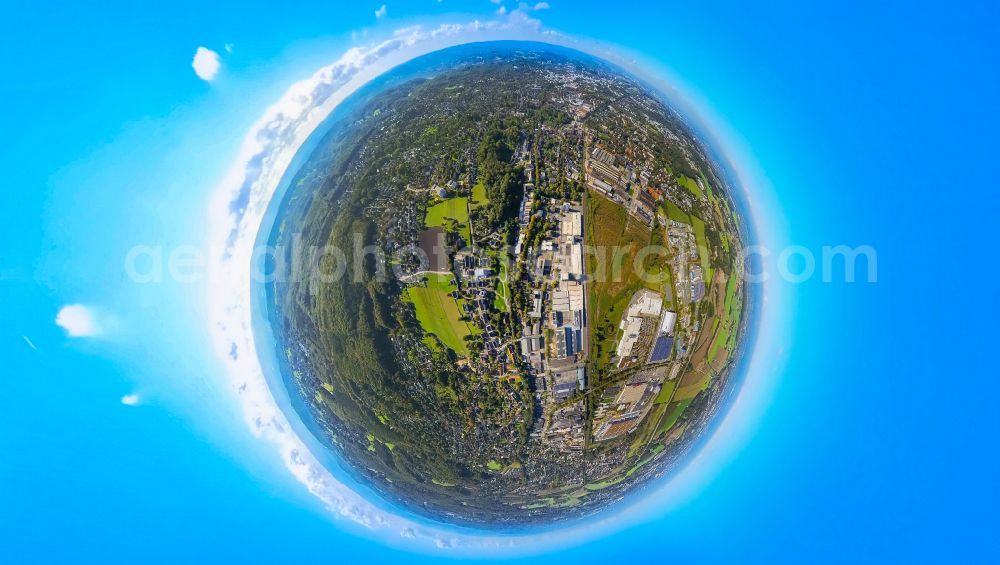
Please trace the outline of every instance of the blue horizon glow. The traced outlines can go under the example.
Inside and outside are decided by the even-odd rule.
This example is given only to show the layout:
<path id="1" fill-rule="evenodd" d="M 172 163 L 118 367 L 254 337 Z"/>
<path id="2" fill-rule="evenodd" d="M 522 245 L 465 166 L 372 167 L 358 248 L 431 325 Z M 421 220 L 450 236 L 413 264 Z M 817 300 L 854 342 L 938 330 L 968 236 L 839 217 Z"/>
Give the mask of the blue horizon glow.
<path id="1" fill-rule="evenodd" d="M 424 551 L 434 550 L 434 547 L 424 547 L 398 539 L 398 531 L 416 532 L 415 537 L 439 543 L 447 543 L 451 552 L 460 554 L 470 552 L 474 555 L 482 555 L 485 548 L 503 546 L 509 554 L 532 554 L 554 550 L 560 547 L 573 544 L 574 540 L 591 539 L 596 535 L 605 535 L 623 527 L 631 520 L 642 519 L 634 510 L 644 506 L 649 510 L 650 506 L 661 505 L 668 501 L 676 484 L 684 485 L 684 466 L 672 473 L 670 478 L 650 486 L 653 492 L 645 494 L 641 500 L 634 496 L 629 505 L 616 507 L 588 520 L 572 522 L 520 532 L 500 532 L 463 527 L 436 522 L 416 515 L 383 500 L 368 488 L 358 484 L 340 468 L 339 464 L 326 453 L 326 448 L 315 441 L 291 409 L 282 386 L 277 381 L 277 396 L 286 400 L 279 403 L 281 413 L 290 420 L 291 427 L 297 430 L 296 437 L 315 459 L 326 463 L 315 463 L 331 473 L 331 478 L 343 484 L 344 492 L 363 492 L 365 502 L 375 505 L 354 519 L 365 523 L 373 535 L 385 528 L 385 524 L 379 524 L 380 520 L 392 521 L 393 517 L 405 520 L 402 525 L 390 527 L 397 532 L 397 539 L 387 538 L 408 548 Z M 244 243 L 244 252 L 233 252 L 239 259 L 234 260 L 238 274 L 219 277 L 225 281 L 249 279 L 249 256 L 251 245 L 264 245 L 267 235 L 258 233 L 262 222 L 267 225 L 274 220 L 266 220 L 267 204 L 276 196 L 280 197 L 280 179 L 287 183 L 290 176 L 285 165 L 271 173 L 264 171 L 271 179 L 259 204 L 251 200 L 248 207 L 257 210 L 262 219 L 252 218 L 249 222 L 247 235 L 237 238 Z M 364 78 L 353 79 L 332 97 L 338 100 L 346 98 L 362 85 L 405 62 L 410 61 L 425 53 L 439 51 L 443 46 L 439 43 L 429 49 L 416 47 L 416 43 L 402 48 L 398 57 L 377 72 L 367 73 L 363 67 L 357 76 Z M 247 186 L 247 180 L 263 172 L 252 164 L 245 175 L 227 175 L 227 181 L 217 190 L 226 197 L 220 195 L 218 209 L 230 210 L 235 186 Z M 223 309 L 233 310 L 243 301 L 246 291 L 225 286 L 213 290 L 213 301 Z M 296 129 L 296 138 L 302 143 L 309 139 L 314 129 L 324 122 L 329 114 L 336 108 L 336 104 L 323 104 L 322 111 L 316 114 L 307 108 L 299 111 L 309 116 L 309 126 L 303 130 Z M 481 30 L 468 29 L 464 33 L 451 36 L 444 48 L 484 41 Z M 246 351 L 254 338 L 240 335 L 218 336 L 221 341 L 217 348 L 224 358 L 231 342 L 240 344 L 240 352 Z M 266 157 L 264 161 L 276 160 L 284 164 L 293 162 L 293 157 L 299 155 L 299 145 L 292 143 L 280 143 L 277 151 L 284 152 L 284 157 L 278 158 Z M 262 380 L 269 381 L 270 394 L 275 395 L 277 361 L 270 360 L 262 373 Z M 703 449 L 696 448 L 691 455 L 692 459 L 700 463 L 702 480 L 706 476 L 705 469 L 711 466 L 711 461 L 704 461 Z M 235 376 L 246 387 L 246 372 L 261 373 L 261 369 L 241 365 L 237 368 L 234 363 Z M 299 92 L 313 91 L 317 88 L 311 84 L 301 83 L 292 87 L 284 99 L 297 98 Z M 394 34 L 385 39 L 372 41 L 367 49 L 373 51 L 381 50 L 380 46 L 399 37 Z M 752 213 L 745 218 L 751 225 L 747 228 L 752 232 L 751 241 L 759 237 L 759 227 L 754 224 L 756 218 Z M 258 328 L 257 332 L 267 340 L 270 331 L 264 328 L 266 321 L 258 320 L 250 324 Z M 728 156 L 730 147 L 720 146 L 711 136 L 706 142 L 712 147 Z M 563 37 L 560 43 L 549 42 L 554 45 L 572 44 L 576 49 L 587 43 Z M 246 154 L 233 166 L 233 170 L 240 169 L 242 163 L 254 163 L 258 160 Z M 749 347 L 750 366 L 753 366 L 754 351 L 764 340 L 759 338 Z M 747 395 L 744 391 L 753 388 L 745 387 L 740 389 L 740 408 L 746 411 Z M 740 180 L 730 179 L 741 184 L 734 186 L 737 190 L 744 189 L 749 194 L 756 192 Z M 257 356 L 273 357 L 273 348 L 267 345 L 263 352 L 258 348 Z M 703 130 L 708 127 L 697 114 L 685 116 L 695 121 Z M 730 407 L 724 407 L 719 426 L 715 428 L 720 428 L 725 421 Z M 742 173 L 745 168 L 727 158 L 729 165 Z M 781 301 L 778 297 L 771 296 L 767 310 Z M 662 82 L 662 78 L 643 72 L 645 78 Z M 270 124 L 273 120 L 264 115 L 257 124 Z M 694 484 L 688 484 L 687 496 L 694 495 Z M 528 36 L 536 42 L 543 37 L 529 32 Z M 271 110 L 284 107 L 288 102 L 277 102 Z M 277 110 L 284 115 L 294 115 L 291 109 Z M 251 130 L 247 137 L 253 139 L 262 137 Z M 754 313 L 756 321 L 754 325 L 759 325 L 762 313 Z M 776 328 L 784 326 L 772 320 L 768 327 Z M 257 296 L 252 302 L 263 304 L 263 296 Z M 737 194 L 737 201 L 745 200 L 748 194 Z M 244 327 L 248 324 L 236 324 L 230 321 L 224 325 Z M 751 329 L 748 338 L 753 338 L 759 329 Z M 769 245 L 777 245 L 773 239 L 764 240 Z M 239 298 L 227 301 L 225 296 L 235 296 Z M 326 71 L 322 71 L 314 75 L 313 81 Z M 643 71 L 633 65 L 631 71 Z M 220 323 L 217 319 L 211 319 L 212 324 Z M 277 136 L 269 134 L 265 137 L 269 139 Z M 238 224 L 242 225 L 247 220 L 241 219 Z M 737 379 L 748 380 L 744 377 L 736 376 Z M 712 135 L 711 130 L 702 133 Z M 262 402 L 258 397 L 253 402 Z M 357 501 L 358 506 L 367 506 Z M 675 91 L 671 97 L 678 97 Z M 224 272 L 228 267 L 220 267 Z M 719 435 L 713 431 L 712 437 Z M 255 193 L 261 189 L 253 188 Z M 262 307 L 257 307 L 258 314 Z M 340 472 L 333 473 L 334 468 Z M 383 539 L 387 536 L 377 535 Z M 219 246 L 216 240 L 214 247 Z M 225 217 L 220 215 L 219 221 Z M 376 514 L 382 518 L 375 518 Z"/>

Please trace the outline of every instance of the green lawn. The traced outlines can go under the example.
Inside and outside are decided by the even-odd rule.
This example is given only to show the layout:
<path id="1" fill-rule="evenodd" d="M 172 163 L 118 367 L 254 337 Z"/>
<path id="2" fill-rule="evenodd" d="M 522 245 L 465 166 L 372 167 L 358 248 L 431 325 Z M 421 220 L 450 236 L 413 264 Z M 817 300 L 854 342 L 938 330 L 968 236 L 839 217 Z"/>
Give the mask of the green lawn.
<path id="1" fill-rule="evenodd" d="M 462 356 L 468 356 L 469 352 L 464 337 L 473 333 L 473 328 L 467 323 L 460 320 L 460 303 L 448 294 L 456 289 L 450 283 L 451 275 L 432 274 L 427 277 L 427 287 L 414 286 L 407 288 L 404 294 L 405 299 L 414 304 L 418 321 L 425 332 L 435 335 L 443 344 Z"/>
<path id="2" fill-rule="evenodd" d="M 471 232 L 468 214 L 468 197 L 457 197 L 444 200 L 429 208 L 426 215 L 425 222 L 425 227 L 441 227 L 447 229 L 456 229 L 467 244 L 471 244 Z"/>
<path id="3" fill-rule="evenodd" d="M 685 176 L 681 174 L 678 179 L 678 183 L 682 186 L 686 188 L 699 199 L 704 199 L 704 194 L 701 189 L 696 180 Z"/>
<path id="4" fill-rule="evenodd" d="M 509 289 L 507 268 L 504 261 L 500 261 L 500 268 L 497 281 L 494 305 L 499 311 L 505 312 L 509 311 Z"/>
<path id="5" fill-rule="evenodd" d="M 485 186 L 482 181 L 482 179 L 478 179 L 476 183 L 472 188 L 472 203 L 473 207 L 478 207 L 487 204 L 489 200 L 487 194 Z"/>
<path id="6" fill-rule="evenodd" d="M 669 401 L 676 385 L 676 381 L 666 381 L 662 386 L 661 390 L 657 396 L 654 400 L 654 404 L 660 404 L 665 403 Z"/>

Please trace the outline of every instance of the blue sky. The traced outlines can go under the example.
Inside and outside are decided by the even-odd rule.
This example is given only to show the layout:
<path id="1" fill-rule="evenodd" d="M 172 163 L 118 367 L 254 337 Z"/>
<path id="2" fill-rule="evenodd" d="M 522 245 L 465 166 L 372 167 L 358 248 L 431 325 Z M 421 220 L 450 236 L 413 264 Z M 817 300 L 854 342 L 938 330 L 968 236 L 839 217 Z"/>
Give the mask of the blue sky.
<path id="1" fill-rule="evenodd" d="M 598 50 L 606 45 L 678 87 L 720 138 L 748 179 L 761 230 L 771 242 L 803 245 L 817 254 L 823 245 L 871 245 L 878 251 L 878 282 L 849 284 L 817 280 L 773 287 L 783 308 L 769 329 L 773 347 L 759 360 L 765 368 L 729 440 L 684 495 L 612 529 L 525 559 L 618 563 L 625 556 L 678 561 L 900 559 L 997 560 L 997 389 L 994 364 L 996 304 L 995 231 L 998 109 L 996 8 L 984 4 L 838 3 L 825 7 L 795 2 L 565 3 L 555 0 L 549 8 L 520 14 Z M 288 88 L 357 45 L 370 45 L 409 25 L 496 20 L 497 3 L 428 0 L 391 3 L 356 4 L 306 3 L 291 10 L 264 3 L 173 4 L 170 8 L 47 4 L 1 8 L 3 135 L 1 147 L 0 297 L 4 310 L 0 349 L 8 363 L 0 406 L 6 424 L 0 438 L 0 541 L 17 562 L 41 555 L 53 560 L 302 559 L 434 559 L 434 552 L 411 555 L 335 518 L 291 476 L 273 446 L 253 436 L 211 342 L 204 284 L 136 285 L 125 276 L 122 259 L 135 244 L 201 245 L 210 237 L 212 195 L 239 156 L 244 136 Z M 66 304 L 83 304 L 93 319 L 87 336 L 72 337 L 53 321 Z M 220 69 L 211 82 L 197 77 L 190 63 L 199 45 L 219 53 Z"/>

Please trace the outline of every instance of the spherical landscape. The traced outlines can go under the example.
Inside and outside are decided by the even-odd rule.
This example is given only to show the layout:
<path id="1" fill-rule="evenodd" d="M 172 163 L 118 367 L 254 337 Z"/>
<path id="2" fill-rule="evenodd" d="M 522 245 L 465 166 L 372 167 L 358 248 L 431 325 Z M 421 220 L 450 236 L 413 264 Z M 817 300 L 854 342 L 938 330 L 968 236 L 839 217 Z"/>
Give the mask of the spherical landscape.
<path id="1" fill-rule="evenodd" d="M 752 295 L 743 277 L 742 250 L 747 243 L 749 222 L 723 169 L 685 120 L 648 86 L 614 66 L 572 50 L 534 43 L 495 42 L 451 48 L 407 63 L 367 85 L 342 103 L 300 152 L 267 237 L 272 249 L 266 307 L 282 366 L 282 376 L 298 416 L 356 478 L 393 502 L 436 520 L 466 525 L 507 528 L 591 515 L 683 464 L 732 396 L 744 355 Z"/>

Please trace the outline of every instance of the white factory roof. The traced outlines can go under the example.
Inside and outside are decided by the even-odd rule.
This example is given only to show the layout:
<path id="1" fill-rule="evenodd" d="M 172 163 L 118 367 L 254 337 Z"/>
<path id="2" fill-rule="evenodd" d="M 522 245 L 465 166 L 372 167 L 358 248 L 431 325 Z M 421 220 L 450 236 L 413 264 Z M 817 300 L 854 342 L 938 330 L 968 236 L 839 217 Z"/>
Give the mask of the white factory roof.
<path id="1" fill-rule="evenodd" d="M 659 330 L 659 333 L 667 334 L 671 333 L 674 327 L 677 317 L 676 313 L 671 311 L 665 311 L 662 318 Z"/>
<path id="2" fill-rule="evenodd" d="M 563 235 L 578 237 L 582 236 L 582 213 L 575 211 L 564 213 L 561 223 L 561 231 Z"/>
<path id="3" fill-rule="evenodd" d="M 629 315 L 634 316 L 659 316 L 662 306 L 662 297 L 657 293 L 647 290 L 640 295 L 629 310 Z"/>

